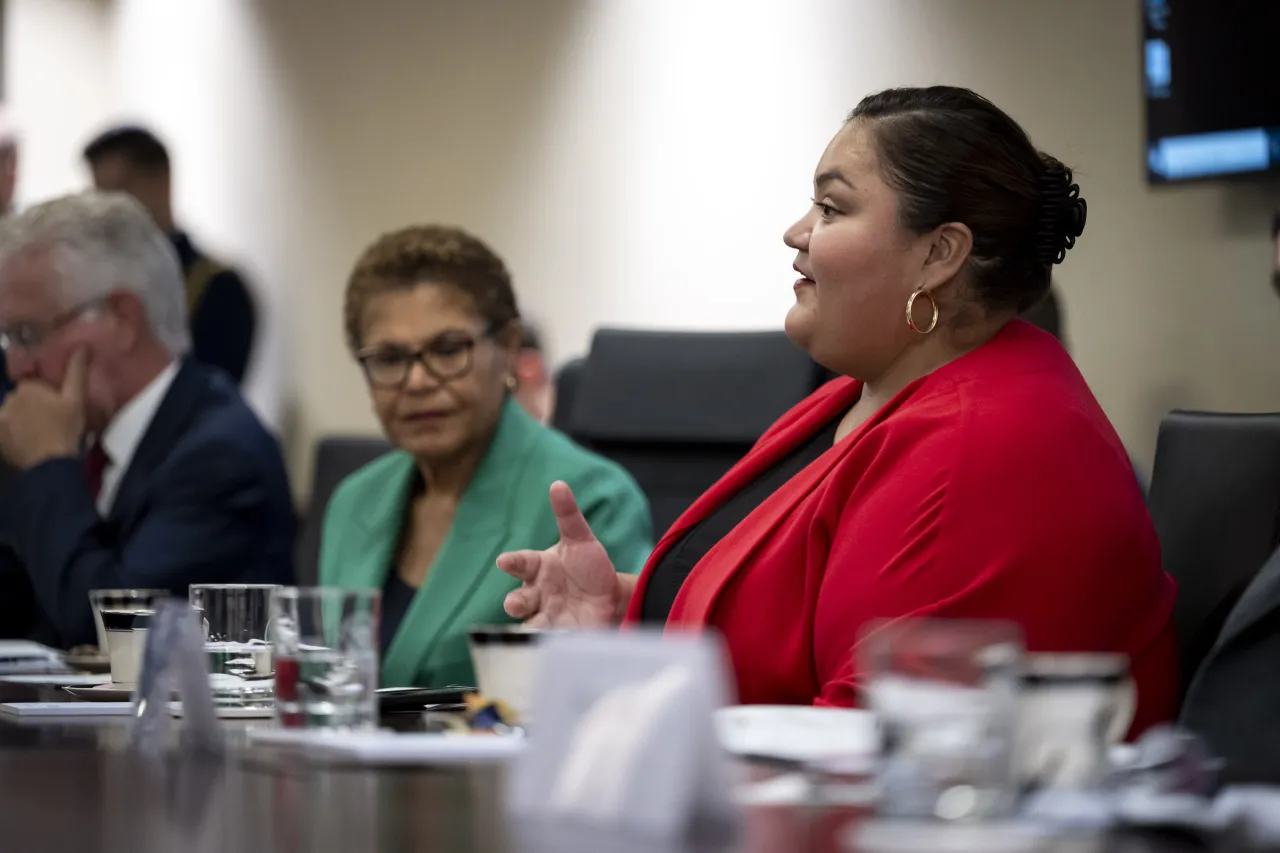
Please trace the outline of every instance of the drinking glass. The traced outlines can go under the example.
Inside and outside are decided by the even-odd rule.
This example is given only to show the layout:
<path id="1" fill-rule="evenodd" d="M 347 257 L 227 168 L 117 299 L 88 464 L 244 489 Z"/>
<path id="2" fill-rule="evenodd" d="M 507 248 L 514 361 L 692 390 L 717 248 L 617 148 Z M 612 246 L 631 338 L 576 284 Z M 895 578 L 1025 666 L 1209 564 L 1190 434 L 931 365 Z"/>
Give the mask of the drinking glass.
<path id="1" fill-rule="evenodd" d="M 269 628 L 272 596 L 279 587 L 275 585 L 203 585 L 191 585 L 189 592 L 190 604 L 202 617 L 210 685 L 215 704 L 227 707 L 269 707 L 273 699 L 274 686 Z"/>
<path id="2" fill-rule="evenodd" d="M 1013 767 L 1023 642 L 1019 628 L 1012 623 L 920 619 L 888 622 L 873 626 L 858 645 L 870 708 L 876 713 L 882 736 L 882 751 L 878 774 L 881 813 L 896 818 L 960 821 L 1009 816 L 1016 808 L 1017 790 Z"/>
<path id="3" fill-rule="evenodd" d="M 330 587 L 310 588 L 282 587 L 273 600 L 273 631 L 276 677 L 276 720 L 282 728 L 325 729 L 375 729 L 378 720 L 377 689 L 379 674 L 379 652 L 378 647 L 381 594 L 378 590 L 350 590 Z"/>

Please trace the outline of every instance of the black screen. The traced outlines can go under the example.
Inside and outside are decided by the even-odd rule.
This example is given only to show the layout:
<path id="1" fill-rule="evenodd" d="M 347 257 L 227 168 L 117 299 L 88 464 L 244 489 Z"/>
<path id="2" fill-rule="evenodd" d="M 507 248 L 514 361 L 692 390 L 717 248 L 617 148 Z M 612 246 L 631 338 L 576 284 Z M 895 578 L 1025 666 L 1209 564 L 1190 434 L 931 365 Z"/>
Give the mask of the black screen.
<path id="1" fill-rule="evenodd" d="M 1148 176 L 1155 183 L 1280 169 L 1280 0 L 1142 0 L 1144 19 L 1144 76 L 1148 137 Z"/>

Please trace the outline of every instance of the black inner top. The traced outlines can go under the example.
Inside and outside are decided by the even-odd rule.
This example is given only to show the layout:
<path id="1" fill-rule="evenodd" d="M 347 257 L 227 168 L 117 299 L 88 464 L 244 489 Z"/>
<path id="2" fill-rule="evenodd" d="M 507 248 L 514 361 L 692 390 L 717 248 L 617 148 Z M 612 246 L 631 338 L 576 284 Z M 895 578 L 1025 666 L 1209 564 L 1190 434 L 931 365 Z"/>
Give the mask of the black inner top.
<path id="1" fill-rule="evenodd" d="M 381 654 L 385 658 L 386 653 L 418 590 L 404 581 L 394 567 L 389 571 L 383 588 L 380 630 L 380 644 Z"/>
<path id="2" fill-rule="evenodd" d="M 711 514 L 691 528 L 674 544 L 654 567 L 645 589 L 641 610 L 641 621 L 648 623 L 665 623 L 679 591 L 696 564 L 722 539 L 766 499 L 833 445 L 841 418 L 836 418 L 715 509 Z"/>
<path id="3" fill-rule="evenodd" d="M 416 473 L 410 486 L 405 512 L 394 554 L 383 588 L 380 627 L 380 644 L 381 654 L 384 659 L 389 648 L 419 588 L 412 586 L 399 577 L 398 569 L 413 519 L 412 508 L 418 498 L 424 494 L 426 489 L 425 481 L 420 473 Z"/>

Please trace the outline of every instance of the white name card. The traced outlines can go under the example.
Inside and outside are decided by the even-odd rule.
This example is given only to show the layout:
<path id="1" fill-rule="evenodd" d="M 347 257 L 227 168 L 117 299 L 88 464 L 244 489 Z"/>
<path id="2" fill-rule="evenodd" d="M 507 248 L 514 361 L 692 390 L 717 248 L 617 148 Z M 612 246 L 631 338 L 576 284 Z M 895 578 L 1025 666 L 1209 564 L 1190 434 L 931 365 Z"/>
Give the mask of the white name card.
<path id="1" fill-rule="evenodd" d="M 651 837 L 675 838 L 698 828 L 732 825 L 737 815 L 732 796 L 732 768 L 717 738 L 714 712 L 727 704 L 730 693 L 720 644 L 708 636 L 663 636 L 657 632 L 631 631 L 623 633 L 574 632 L 548 637 L 542 652 L 533 690 L 537 719 L 528 747 L 511 771 L 508 805 L 524 821 L 568 822 Z"/>

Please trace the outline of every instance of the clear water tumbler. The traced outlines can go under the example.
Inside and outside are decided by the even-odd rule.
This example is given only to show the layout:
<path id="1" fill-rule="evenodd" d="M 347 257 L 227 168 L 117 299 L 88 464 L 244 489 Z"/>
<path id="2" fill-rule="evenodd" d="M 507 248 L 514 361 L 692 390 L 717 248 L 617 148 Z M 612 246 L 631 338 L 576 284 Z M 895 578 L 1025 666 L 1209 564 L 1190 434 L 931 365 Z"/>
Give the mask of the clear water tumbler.
<path id="1" fill-rule="evenodd" d="M 271 706 L 274 689 L 271 646 L 269 640 L 270 602 L 278 586 L 257 584 L 224 584 L 220 585 L 191 585 L 189 589 L 189 605 L 198 612 L 202 621 L 211 691 L 216 705 L 225 707 L 267 708 Z"/>
<path id="2" fill-rule="evenodd" d="M 283 728 L 364 730 L 376 728 L 378 708 L 380 591 L 370 590 L 282 587 L 274 597 L 272 627 L 275 657 L 277 722 Z"/>
<path id="3" fill-rule="evenodd" d="M 883 741 L 879 767 L 880 813 L 893 818 L 959 821 L 1004 817 L 1014 813 L 1018 793 L 1013 766 L 1023 648 L 1021 629 L 1009 622 L 926 620 L 892 621 L 874 626 L 858 645 L 869 707 L 875 712 Z"/>

